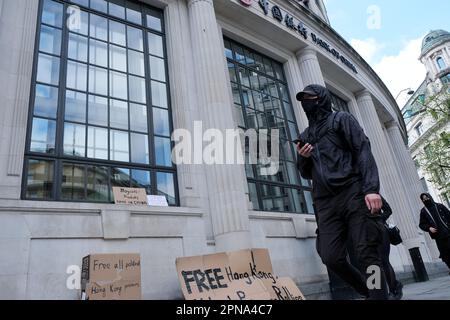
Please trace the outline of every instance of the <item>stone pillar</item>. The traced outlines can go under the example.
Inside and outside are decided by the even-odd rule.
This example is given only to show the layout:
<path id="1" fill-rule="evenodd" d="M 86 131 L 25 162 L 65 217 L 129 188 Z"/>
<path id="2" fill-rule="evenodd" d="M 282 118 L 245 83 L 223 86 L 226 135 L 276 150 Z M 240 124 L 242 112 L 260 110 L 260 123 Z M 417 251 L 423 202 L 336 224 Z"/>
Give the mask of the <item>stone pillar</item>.
<path id="1" fill-rule="evenodd" d="M 198 110 L 203 116 L 203 129 L 219 129 L 224 135 L 226 129 L 234 129 L 235 125 L 232 113 L 232 107 L 233 103 L 229 94 L 226 89 L 228 85 L 224 63 L 223 41 L 219 33 L 212 0 L 188 0 L 189 17 L 194 63 L 195 81 L 197 85 Z M 244 184 L 246 180 L 244 165 L 230 165 L 220 164 L 208 165 L 204 164 L 204 168 L 207 179 L 207 193 L 209 201 L 209 205 L 217 251 L 226 251 L 247 248 L 251 247 L 248 211 Z"/>
<path id="2" fill-rule="evenodd" d="M 356 95 L 358 105 L 360 109 L 366 132 L 370 140 L 373 153 L 379 170 L 380 182 L 385 194 L 383 194 L 390 204 L 395 214 L 395 221 L 397 222 L 402 233 L 403 243 L 407 249 L 419 247 L 420 242 L 418 230 L 414 220 L 411 215 L 412 210 L 408 196 L 404 190 L 401 178 L 397 172 L 394 161 L 395 161 L 391 154 L 389 146 L 384 134 L 383 129 L 370 93 L 365 90 Z"/>
<path id="3" fill-rule="evenodd" d="M 303 81 L 304 86 L 315 84 L 325 86 L 325 83 L 322 74 L 316 51 L 310 47 L 308 47 L 298 52 L 297 53 L 297 57 L 300 71 Z"/>

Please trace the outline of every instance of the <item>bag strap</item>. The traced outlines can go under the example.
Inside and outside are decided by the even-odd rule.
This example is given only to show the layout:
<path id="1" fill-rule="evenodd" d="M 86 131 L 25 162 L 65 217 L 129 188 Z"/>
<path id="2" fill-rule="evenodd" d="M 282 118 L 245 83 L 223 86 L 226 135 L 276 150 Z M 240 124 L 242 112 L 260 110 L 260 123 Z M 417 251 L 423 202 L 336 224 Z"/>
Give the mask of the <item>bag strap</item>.
<path id="1" fill-rule="evenodd" d="M 435 220 L 430 212 L 427 208 L 426 205 L 424 208 L 428 214 L 431 218 L 437 228 L 437 224 Z"/>

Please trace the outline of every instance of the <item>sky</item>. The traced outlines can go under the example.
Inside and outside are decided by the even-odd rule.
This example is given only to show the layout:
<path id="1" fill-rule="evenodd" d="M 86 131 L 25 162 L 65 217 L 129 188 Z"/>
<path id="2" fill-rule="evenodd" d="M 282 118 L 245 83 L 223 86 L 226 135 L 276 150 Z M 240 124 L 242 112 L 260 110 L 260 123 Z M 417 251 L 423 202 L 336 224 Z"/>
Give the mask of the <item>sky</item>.
<path id="1" fill-rule="evenodd" d="M 430 31 L 436 29 L 443 29 L 450 32 L 450 1 L 445 0 L 324 0 L 332 27 L 351 44 L 378 74 L 390 90 L 393 96 L 397 97 L 402 90 L 408 88 L 417 89 L 425 78 L 426 70 L 419 60 L 422 41 L 425 35 Z M 407 102 L 408 96 L 405 90 L 397 99 L 400 108 Z"/>

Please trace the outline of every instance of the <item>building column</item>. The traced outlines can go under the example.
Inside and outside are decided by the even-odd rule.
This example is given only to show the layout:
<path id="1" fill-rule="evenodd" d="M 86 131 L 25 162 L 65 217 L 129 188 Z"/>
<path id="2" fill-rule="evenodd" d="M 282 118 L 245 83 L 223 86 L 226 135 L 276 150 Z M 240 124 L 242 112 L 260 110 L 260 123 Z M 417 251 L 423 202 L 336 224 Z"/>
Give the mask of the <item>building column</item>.
<path id="1" fill-rule="evenodd" d="M 321 85 L 325 87 L 325 83 L 322 74 L 316 51 L 310 47 L 308 47 L 296 53 L 297 57 L 300 71 L 303 81 L 305 87 L 312 84 L 316 84 Z"/>
<path id="2" fill-rule="evenodd" d="M 419 222 L 419 214 L 423 205 L 419 197 L 420 194 L 424 192 L 417 170 L 401 134 L 400 129 L 395 121 L 391 121 L 386 126 L 386 132 L 393 148 L 393 152 L 397 161 L 403 182 L 403 184 L 409 197 L 409 201 L 413 211 L 411 213 L 417 226 Z M 424 237 L 431 255 L 435 259 L 439 257 L 435 243 L 431 239 L 427 233 Z"/>
<path id="3" fill-rule="evenodd" d="M 356 95 L 358 105 L 360 109 L 366 133 L 370 140 L 373 153 L 379 170 L 380 182 L 385 193 L 383 196 L 387 199 L 395 213 L 395 221 L 397 222 L 402 233 L 403 243 L 407 249 L 418 248 L 420 243 L 418 229 L 411 214 L 412 210 L 408 196 L 405 192 L 399 175 L 395 167 L 394 159 L 391 154 L 389 146 L 384 134 L 383 129 L 370 93 L 369 91 L 365 90 Z"/>
<path id="4" fill-rule="evenodd" d="M 235 125 L 232 113 L 232 107 L 233 103 L 229 94 L 225 67 L 222 40 L 220 36 L 212 0 L 188 0 L 189 17 L 195 77 L 198 101 L 198 110 L 203 116 L 203 130 L 214 129 L 220 130 L 224 135 L 226 129 L 234 129 Z M 226 251 L 242 249 L 251 247 L 249 227 L 248 204 L 246 197 L 244 184 L 246 180 L 244 165 L 205 164 L 204 168 L 207 179 L 207 193 L 209 200 L 209 210 L 211 215 L 214 235 L 217 251 Z"/>

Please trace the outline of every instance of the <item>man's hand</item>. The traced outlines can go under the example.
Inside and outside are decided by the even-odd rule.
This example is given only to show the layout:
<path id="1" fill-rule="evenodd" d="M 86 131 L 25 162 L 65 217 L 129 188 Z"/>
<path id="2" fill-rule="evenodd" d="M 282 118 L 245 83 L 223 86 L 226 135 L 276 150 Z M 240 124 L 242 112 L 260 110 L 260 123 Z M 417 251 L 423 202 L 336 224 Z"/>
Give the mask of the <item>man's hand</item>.
<path id="1" fill-rule="evenodd" d="M 314 148 L 311 144 L 307 144 L 301 148 L 300 147 L 300 143 L 298 143 L 297 146 L 297 151 L 302 157 L 306 158 L 310 158 L 314 149 Z"/>
<path id="2" fill-rule="evenodd" d="M 378 194 L 369 194 L 365 196 L 365 201 L 368 208 L 371 212 L 372 214 L 376 214 L 377 213 L 381 210 L 382 204 L 382 200 L 380 195 Z"/>
<path id="3" fill-rule="evenodd" d="M 432 227 L 431 228 L 430 226 L 429 231 L 434 234 L 437 233 L 438 230 Z"/>

